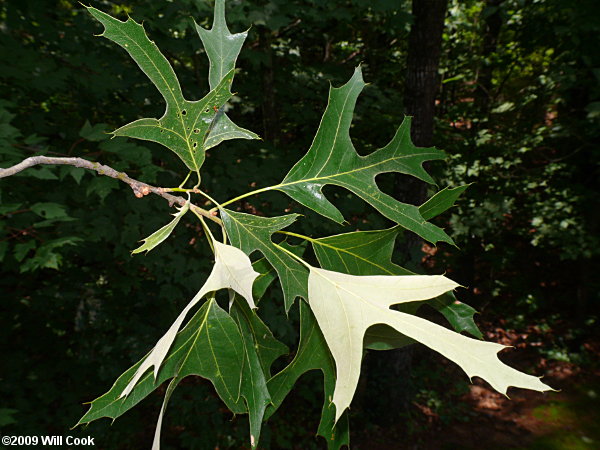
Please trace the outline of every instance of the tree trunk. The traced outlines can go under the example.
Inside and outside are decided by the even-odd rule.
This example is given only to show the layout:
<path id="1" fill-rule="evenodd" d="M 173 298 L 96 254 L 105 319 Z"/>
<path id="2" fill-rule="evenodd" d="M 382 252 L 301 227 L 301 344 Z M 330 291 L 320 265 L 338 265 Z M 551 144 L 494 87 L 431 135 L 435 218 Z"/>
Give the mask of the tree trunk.
<path id="1" fill-rule="evenodd" d="M 412 11 L 414 22 L 410 30 L 407 63 L 407 69 L 404 101 L 406 114 L 413 116 L 411 135 L 414 144 L 420 147 L 429 147 L 433 145 L 433 139 L 435 100 L 439 85 L 438 69 L 442 45 L 442 36 L 448 0 L 412 0 Z M 388 366 L 393 372 L 393 384 L 389 387 L 388 406 L 388 419 L 397 420 L 408 413 L 413 396 L 411 378 L 413 347 L 409 346 L 380 355 L 388 358 Z M 417 205 L 422 204 L 426 198 L 426 184 L 412 177 L 404 177 L 395 186 L 396 197 L 401 201 Z M 413 267 L 420 265 L 422 241 L 418 236 L 407 232 L 402 251 L 403 263 Z"/>

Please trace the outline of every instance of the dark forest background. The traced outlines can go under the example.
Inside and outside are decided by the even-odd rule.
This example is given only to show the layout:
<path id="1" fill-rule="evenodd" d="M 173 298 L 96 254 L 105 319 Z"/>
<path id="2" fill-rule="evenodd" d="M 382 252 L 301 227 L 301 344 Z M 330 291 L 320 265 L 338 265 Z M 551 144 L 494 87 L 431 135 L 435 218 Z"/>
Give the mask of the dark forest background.
<path id="1" fill-rule="evenodd" d="M 357 448 L 444 448 L 521 448 L 539 437 L 529 448 L 598 448 L 598 430 L 584 428 L 590 411 L 598 410 L 599 381 L 598 300 L 600 115 L 600 9 L 597 0 L 422 0 L 261 0 L 227 1 L 227 16 L 231 31 L 251 30 L 238 62 L 230 115 L 235 122 L 262 135 L 263 141 L 230 141 L 210 151 L 203 173 L 203 188 L 222 201 L 251 189 L 278 183 L 310 145 L 326 103 L 329 84 L 342 85 L 360 62 L 368 85 L 358 101 L 352 134 L 358 152 L 365 155 L 388 142 L 405 113 L 415 116 L 414 142 L 445 149 L 449 159 L 429 166 L 440 187 L 472 183 L 454 209 L 437 219 L 460 247 L 424 245 L 408 235 L 398 245 L 397 262 L 425 273 L 446 273 L 464 287 L 459 297 L 482 313 L 476 318 L 487 338 L 522 348 L 513 365 L 546 378 L 564 392 L 523 398 L 557 419 L 562 432 L 572 416 L 572 435 L 550 437 L 516 422 L 517 443 L 503 443 L 502 436 L 515 430 L 485 433 L 471 444 L 460 437 L 465 428 L 485 430 L 502 422 L 509 404 L 495 397 L 496 409 L 477 408 L 474 387 L 455 367 L 418 346 L 408 352 L 367 354 L 362 382 L 350 415 L 352 435 Z M 112 424 L 108 420 L 70 431 L 87 407 L 81 405 L 107 391 L 116 377 L 148 351 L 200 286 L 211 266 L 210 252 L 192 221 L 180 226 L 170 239 L 146 256 L 130 257 L 138 241 L 165 224 L 170 207 L 159 197 L 137 199 L 126 185 L 76 168 L 44 166 L 0 181 L 0 426 L 2 435 L 95 435 L 97 448 L 141 448 L 149 446 L 164 389 Z M 5 0 L 0 3 L 0 163 L 4 168 L 34 154 L 83 157 L 127 172 L 131 177 L 159 186 L 177 186 L 186 172 L 173 154 L 148 142 L 108 138 L 105 133 L 139 117 L 159 117 L 165 108 L 157 91 L 124 51 L 107 40 L 93 36 L 102 31 L 79 3 L 68 0 Z M 124 19 L 128 13 L 140 23 L 174 66 L 187 98 L 198 99 L 208 91 L 208 61 L 190 18 L 210 28 L 213 3 L 199 0 L 90 1 L 91 5 Z M 189 379 L 173 396 L 164 428 L 164 448 L 242 448 L 247 441 L 246 417 L 231 418 L 206 381 Z M 302 377 L 296 391 L 264 428 L 264 448 L 324 448 L 315 436 L 322 397 L 320 373 Z M 305 214 L 297 230 L 315 236 L 386 227 L 389 223 L 356 197 L 330 187 L 349 224 L 343 228 L 291 203 L 283 194 L 271 193 L 239 204 L 238 209 L 267 215 L 293 211 Z M 293 346 L 298 340 L 297 304 L 287 321 L 277 286 L 259 311 L 280 339 Z M 382 189 L 417 205 L 429 194 L 426 187 L 389 174 L 377 177 Z"/>

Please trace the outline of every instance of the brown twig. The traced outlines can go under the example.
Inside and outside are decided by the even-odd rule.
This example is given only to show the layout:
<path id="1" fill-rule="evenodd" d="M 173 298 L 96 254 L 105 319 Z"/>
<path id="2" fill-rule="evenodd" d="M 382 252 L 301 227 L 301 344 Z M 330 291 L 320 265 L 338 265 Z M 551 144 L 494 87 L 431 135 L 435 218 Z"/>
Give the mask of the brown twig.
<path id="1" fill-rule="evenodd" d="M 175 204 L 182 206 L 188 201 L 185 198 L 167 193 L 167 189 L 159 187 L 152 186 L 129 177 L 126 173 L 118 171 L 108 166 L 76 157 L 56 157 L 34 156 L 27 158 L 14 166 L 7 168 L 0 168 L 0 178 L 8 177 L 16 174 L 28 168 L 38 165 L 67 165 L 96 171 L 98 174 L 110 177 L 122 181 L 130 186 L 137 198 L 141 198 L 151 193 L 158 195 L 166 199 L 171 206 Z M 193 204 L 190 204 L 190 209 L 220 225 L 222 224 L 221 220 L 209 212 Z"/>

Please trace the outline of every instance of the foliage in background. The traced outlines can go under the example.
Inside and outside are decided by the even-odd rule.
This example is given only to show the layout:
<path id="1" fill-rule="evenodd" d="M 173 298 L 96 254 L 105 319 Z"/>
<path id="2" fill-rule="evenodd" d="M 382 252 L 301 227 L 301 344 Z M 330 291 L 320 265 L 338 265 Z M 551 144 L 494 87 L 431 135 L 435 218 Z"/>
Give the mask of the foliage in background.
<path id="1" fill-rule="evenodd" d="M 596 299 L 590 274 L 595 255 L 598 153 L 598 52 L 594 45 L 598 21 L 595 3 L 548 0 L 541 2 L 506 2 L 499 7 L 504 19 L 499 45 L 489 56 L 482 57 L 483 21 L 492 11 L 481 1 L 455 2 L 448 18 L 436 142 L 455 158 L 446 167 L 434 166 L 440 186 L 470 179 L 476 181 L 459 207 L 448 231 L 462 249 L 462 256 L 437 254 L 450 262 L 454 279 L 479 291 L 468 302 L 489 312 L 515 317 L 573 312 L 572 293 L 580 294 L 590 313 Z M 114 180 L 68 168 L 32 169 L 0 186 L 0 238 L 3 354 L 7 357 L 0 390 L 15 422 L 2 429 L 27 434 L 61 434 L 76 421 L 95 386 L 111 384 L 120 371 L 152 345 L 193 294 L 188 285 L 199 285 L 209 266 L 194 255 L 209 252 L 196 227 L 179 227 L 174 237 L 143 258 L 130 258 L 131 244 L 162 226 L 168 205 L 148 199 L 138 200 Z M 258 131 L 266 140 L 229 145 L 226 155 L 216 150 L 206 161 L 204 183 L 216 198 L 231 198 L 254 184 L 276 184 L 309 145 L 325 102 L 328 79 L 340 86 L 360 60 L 370 82 L 358 103 L 352 133 L 357 148 L 367 153 L 387 142 L 400 118 L 406 35 L 411 22 L 407 2 L 339 1 L 246 1 L 232 4 L 227 11 L 231 30 L 243 30 L 252 22 L 235 88 L 244 95 L 243 103 L 232 102 L 231 117 L 242 126 Z M 112 139 L 103 134 L 136 117 L 159 117 L 163 107 L 153 88 L 124 53 L 88 33 L 93 24 L 77 3 L 62 1 L 7 1 L 0 5 L 0 142 L 3 166 L 35 153 L 87 156 L 157 185 L 177 185 L 178 160 L 155 146 Z M 187 98 L 197 98 L 208 89 L 206 59 L 189 16 L 209 28 L 212 4 L 181 0 L 177 2 L 91 2 L 122 18 L 133 11 L 173 64 Z M 180 445 L 238 447 L 247 427 L 240 421 L 232 422 L 218 411 L 218 400 L 204 382 L 185 382 L 186 391 L 174 394 L 171 416 L 181 429 L 164 437 Z M 263 445 L 314 447 L 310 415 L 322 406 L 313 401 L 322 381 L 310 376 L 300 379 L 300 391 L 263 430 Z M 113 424 L 97 423 L 79 433 L 99 435 L 107 447 L 134 445 L 153 430 L 134 435 L 129 430 L 143 430 L 142 419 L 158 411 L 159 395 Z M 322 235 L 334 233 L 335 223 L 311 219 L 310 211 L 298 209 L 279 194 L 242 203 L 242 211 L 265 213 L 272 209 L 306 213 L 302 233 Z M 354 227 L 381 229 L 388 225 L 367 206 L 333 189 L 338 206 Z M 493 67 L 493 86 L 501 92 L 488 111 L 472 106 L 478 71 L 485 63 Z M 280 310 L 263 306 L 278 338 L 290 346 L 297 341 L 298 311 L 292 307 L 290 324 Z M 290 424 L 307 430 L 305 438 L 285 438 Z M 312 412 L 294 415 L 292 401 Z M 261 170 L 263 175 L 247 181 L 243 175 Z M 394 180 L 379 176 L 380 186 L 389 187 Z M 558 113 L 547 125 L 546 111 Z M 278 303 L 279 288 L 269 294 Z M 466 128 L 468 121 L 486 124 Z M 221 169 L 231 158 L 237 164 Z M 363 418 L 360 405 L 353 413 Z"/>

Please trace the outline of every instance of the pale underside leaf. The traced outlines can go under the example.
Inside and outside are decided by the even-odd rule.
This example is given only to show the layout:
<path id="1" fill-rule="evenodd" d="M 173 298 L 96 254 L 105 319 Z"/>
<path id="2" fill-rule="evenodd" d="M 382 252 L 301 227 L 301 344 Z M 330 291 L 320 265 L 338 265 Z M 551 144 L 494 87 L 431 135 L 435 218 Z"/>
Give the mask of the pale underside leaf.
<path id="1" fill-rule="evenodd" d="M 169 223 L 158 230 L 143 240 L 144 241 L 143 245 L 132 251 L 132 254 L 140 253 L 144 251 L 148 252 L 163 242 L 173 231 L 183 216 L 189 209 L 190 201 L 189 199 L 182 207 L 178 208 L 178 212 L 174 214 L 174 219 Z"/>
<path id="2" fill-rule="evenodd" d="M 225 17 L 225 0 L 216 0 L 214 10 L 214 21 L 211 29 L 207 30 L 195 24 L 197 32 L 203 44 L 210 62 L 209 71 L 209 83 L 211 91 L 216 87 L 230 70 L 234 69 L 236 61 L 248 33 L 247 31 L 233 34 L 228 29 Z M 236 139 L 259 139 L 258 135 L 235 124 L 224 112 L 220 111 L 213 123 L 203 148 L 208 149 L 216 146 L 225 140 Z"/>
<path id="3" fill-rule="evenodd" d="M 551 389 L 536 377 L 524 374 L 502 363 L 496 354 L 506 346 L 472 339 L 416 316 L 388 309 L 395 304 L 423 300 L 436 297 L 457 287 L 456 283 L 440 275 L 428 276 L 417 275 L 399 276 L 354 276 L 311 267 L 309 278 L 309 302 L 336 363 L 336 384 L 333 399 L 336 409 L 336 421 L 350 404 L 359 379 L 365 332 L 370 327 L 377 324 L 384 324 L 440 353 L 460 366 L 469 377 L 480 376 L 499 392 L 506 393 L 509 386 L 513 386 L 542 391 Z"/>
<path id="4" fill-rule="evenodd" d="M 178 385 L 181 379 L 177 377 L 173 377 L 170 381 L 165 393 L 165 394 L 157 422 L 153 439 L 152 450 L 160 450 L 160 439 L 163 419 L 165 411 L 171 396 L 173 392 Z"/>
<path id="5" fill-rule="evenodd" d="M 359 231 L 330 236 L 311 240 L 312 245 L 318 260 L 322 268 L 352 275 L 417 275 L 391 261 L 396 238 L 401 228 L 397 226 L 388 229 L 368 231 Z M 457 332 L 466 331 L 480 339 L 484 338 L 474 321 L 475 309 L 458 301 L 453 292 L 447 292 L 439 297 L 425 302 L 412 302 L 399 307 L 402 312 L 415 313 L 422 303 L 426 303 L 440 312 L 449 322 Z M 392 334 L 387 345 L 381 341 L 376 346 L 371 338 L 367 339 L 366 347 L 378 349 L 391 348 L 399 343 L 406 344 L 413 342 L 409 339 L 398 339 L 397 335 Z"/>
<path id="6" fill-rule="evenodd" d="M 410 117 L 405 118 L 391 142 L 383 148 L 365 156 L 359 156 L 354 147 L 349 133 L 356 101 L 365 84 L 359 66 L 350 81 L 340 88 L 330 88 L 329 101 L 316 135 L 308 152 L 290 171 L 281 183 L 273 188 L 284 192 L 298 202 L 339 223 L 343 222 L 343 214 L 322 194 L 322 188 L 329 183 L 346 188 L 376 208 L 381 214 L 432 243 L 440 241 L 453 243 L 452 239 L 440 228 L 426 221 L 415 206 L 400 202 L 379 190 L 374 178 L 380 173 L 395 172 L 411 175 L 433 185 L 433 180 L 421 165 L 426 161 L 444 158 L 444 153 L 434 148 L 418 148 L 413 145 L 410 136 Z"/>
<path id="7" fill-rule="evenodd" d="M 190 375 L 197 375 L 210 380 L 213 384 L 219 396 L 233 413 L 243 413 L 247 410 L 240 402 L 240 389 L 244 358 L 243 342 L 238 327 L 233 319 L 217 305 L 214 299 L 210 299 L 197 311 L 183 329 L 178 334 L 164 361 L 158 378 L 154 378 L 152 372 L 147 372 L 136 384 L 130 395 L 126 397 L 121 396 L 122 391 L 132 380 L 136 372 L 148 355 L 121 375 L 108 392 L 91 402 L 90 408 L 80 420 L 77 425 L 91 422 L 103 417 L 117 418 L 136 405 L 167 380 L 173 379 L 173 385 L 168 388 L 173 389 L 178 381 Z M 162 407 L 161 422 L 168 397 Z"/>
<path id="8" fill-rule="evenodd" d="M 150 354 L 138 368 L 133 378 L 120 395 L 124 398 L 131 392 L 138 381 L 148 369 L 154 367 L 154 377 L 156 378 L 161 365 L 170 348 L 177 333 L 189 311 L 208 293 L 226 288 L 231 289 L 240 294 L 247 302 L 251 309 L 256 307 L 252 297 L 252 285 L 258 273 L 253 270 L 250 259 L 241 251 L 234 247 L 214 241 L 215 259 L 215 264 L 211 273 L 201 289 L 180 314 L 164 336 L 158 342 Z"/>

